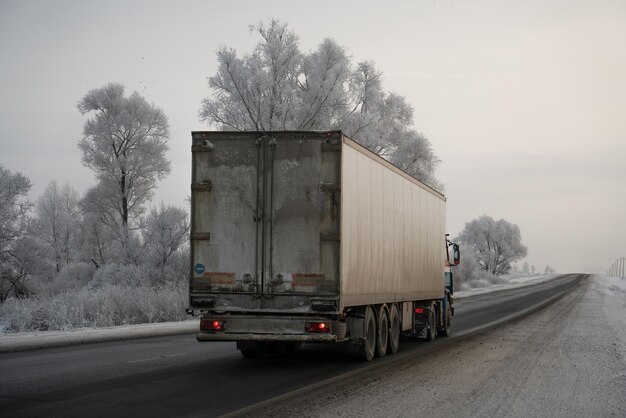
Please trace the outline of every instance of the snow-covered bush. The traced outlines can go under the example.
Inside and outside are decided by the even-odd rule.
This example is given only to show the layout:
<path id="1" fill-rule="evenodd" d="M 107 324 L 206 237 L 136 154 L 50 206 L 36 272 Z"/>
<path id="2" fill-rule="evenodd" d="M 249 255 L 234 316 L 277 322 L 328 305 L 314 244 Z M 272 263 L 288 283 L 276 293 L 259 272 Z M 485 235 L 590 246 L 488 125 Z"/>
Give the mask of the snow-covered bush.
<path id="1" fill-rule="evenodd" d="M 65 330 L 84 327 L 102 327 L 120 325 L 184 320 L 188 318 L 185 309 L 188 303 L 187 296 L 187 284 L 179 284 L 157 288 L 147 286 L 137 287 L 107 285 L 96 289 L 83 288 L 79 291 L 65 291 L 56 295 L 31 297 L 27 299 L 10 298 L 0 305 L 0 332 L 44 331 L 49 330 Z"/>
<path id="2" fill-rule="evenodd" d="M 0 332 L 19 332 L 32 330 L 27 328 L 29 328 L 33 322 L 33 309 L 36 305 L 32 299 L 24 299 L 12 297 L 4 301 L 0 306 Z"/>
<path id="3" fill-rule="evenodd" d="M 149 285 L 151 281 L 149 275 L 148 269 L 134 264 L 123 264 L 111 263 L 103 266 L 94 272 L 93 279 L 88 283 L 88 288 L 92 289 L 101 288 L 107 286 L 124 286 L 135 287 Z"/>
<path id="4" fill-rule="evenodd" d="M 34 290 L 35 294 L 52 295 L 67 291 L 73 290 L 75 291 L 79 290 L 91 281 L 95 271 L 95 267 L 92 263 L 82 262 L 73 262 L 61 268 L 61 271 L 50 279 L 45 280 L 41 280 L 35 285 Z"/>

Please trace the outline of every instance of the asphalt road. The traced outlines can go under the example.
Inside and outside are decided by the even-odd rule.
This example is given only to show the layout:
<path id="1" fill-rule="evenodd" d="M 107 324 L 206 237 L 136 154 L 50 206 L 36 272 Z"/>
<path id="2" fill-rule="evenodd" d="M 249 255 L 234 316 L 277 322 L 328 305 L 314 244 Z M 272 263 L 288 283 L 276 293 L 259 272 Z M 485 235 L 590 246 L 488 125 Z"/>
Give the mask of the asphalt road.
<path id="1" fill-rule="evenodd" d="M 456 301 L 452 335 L 430 343 L 402 342 L 398 353 L 370 363 L 353 362 L 347 359 L 333 346 L 307 345 L 293 355 L 252 360 L 243 359 L 232 343 L 197 343 L 192 335 L 184 335 L 20 352 L 0 354 L 0 416 L 7 416 L 208 416 L 220 416 L 331 379 L 336 380 L 385 367 L 404 358 L 417 356 L 516 317 L 521 313 L 531 311 L 576 287 L 585 279 L 586 275 L 564 275 L 550 281 L 531 286 L 469 297 Z"/>

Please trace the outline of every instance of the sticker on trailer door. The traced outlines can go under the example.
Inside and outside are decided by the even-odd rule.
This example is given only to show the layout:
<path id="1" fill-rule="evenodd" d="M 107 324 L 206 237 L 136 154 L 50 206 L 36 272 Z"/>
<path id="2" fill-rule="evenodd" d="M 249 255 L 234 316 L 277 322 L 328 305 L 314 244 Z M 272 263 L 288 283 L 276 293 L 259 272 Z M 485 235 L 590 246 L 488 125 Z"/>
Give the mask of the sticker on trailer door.
<path id="1" fill-rule="evenodd" d="M 202 264 L 199 263 L 194 266 L 194 270 L 196 274 L 197 275 L 201 275 L 203 274 L 205 270 L 205 266 Z"/>

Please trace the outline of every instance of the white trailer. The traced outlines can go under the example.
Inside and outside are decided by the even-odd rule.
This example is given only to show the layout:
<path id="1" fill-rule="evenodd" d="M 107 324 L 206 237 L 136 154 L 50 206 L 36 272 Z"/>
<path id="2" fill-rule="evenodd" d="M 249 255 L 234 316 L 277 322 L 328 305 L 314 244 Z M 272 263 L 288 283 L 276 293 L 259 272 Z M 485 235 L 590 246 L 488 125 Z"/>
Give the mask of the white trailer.
<path id="1" fill-rule="evenodd" d="M 273 132 L 192 132 L 192 194 L 190 300 L 189 313 L 202 316 L 198 341 L 235 341 L 245 357 L 254 357 L 266 351 L 295 348 L 302 342 L 344 343 L 351 353 L 367 360 L 397 351 L 400 334 L 431 339 L 437 334 L 448 335 L 453 308 L 453 276 L 443 271 L 449 259 L 445 229 L 445 197 L 337 131 L 324 132 L 277 131 Z"/>

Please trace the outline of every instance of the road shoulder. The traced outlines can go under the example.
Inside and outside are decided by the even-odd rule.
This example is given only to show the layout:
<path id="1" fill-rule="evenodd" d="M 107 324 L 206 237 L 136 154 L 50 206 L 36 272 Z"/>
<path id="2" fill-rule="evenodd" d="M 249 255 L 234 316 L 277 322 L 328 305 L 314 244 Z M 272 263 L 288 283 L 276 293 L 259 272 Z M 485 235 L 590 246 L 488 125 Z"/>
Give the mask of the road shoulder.
<path id="1" fill-rule="evenodd" d="M 192 333 L 199 329 L 199 320 L 189 320 L 187 321 L 118 326 L 102 328 L 80 329 L 69 331 L 48 331 L 7 334 L 0 335 L 0 352 L 18 351 L 66 346 L 109 341 L 113 341 Z"/>
<path id="2" fill-rule="evenodd" d="M 582 416 L 626 416 L 626 365 L 621 337 L 614 331 L 614 314 L 624 314 L 624 304 L 615 306 L 609 312 L 601 307 L 623 296 L 607 292 L 600 278 L 596 277 L 535 314 L 490 331 L 445 346 L 438 350 L 394 364 L 386 370 L 377 369 L 369 375 L 343 381 L 255 411 L 257 417 L 281 417 L 294 416 L 313 417 L 386 416 L 409 417 L 424 414 L 443 417 L 458 416 L 550 416 L 559 417 Z"/>

